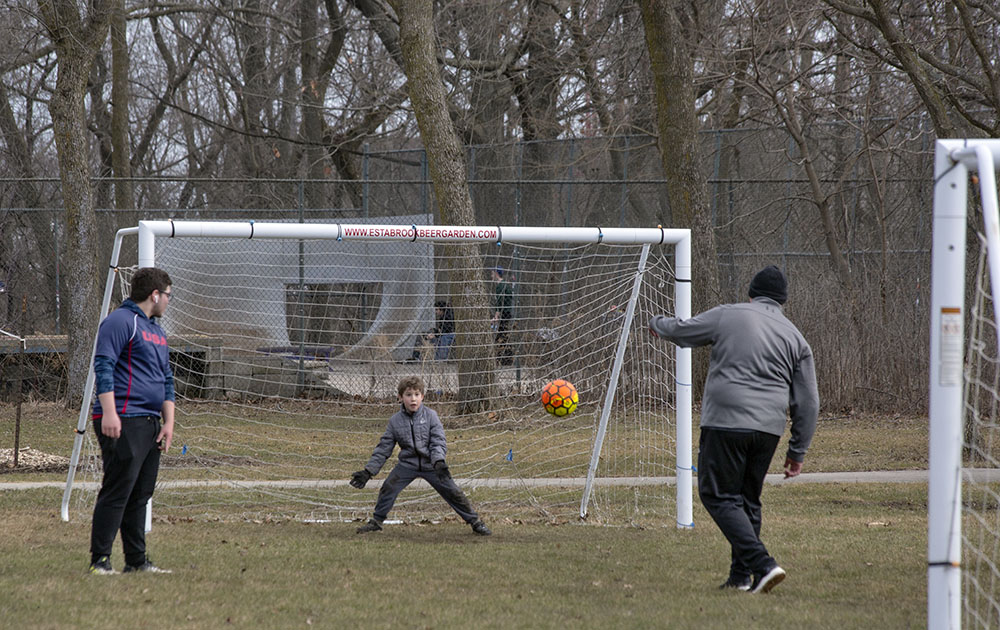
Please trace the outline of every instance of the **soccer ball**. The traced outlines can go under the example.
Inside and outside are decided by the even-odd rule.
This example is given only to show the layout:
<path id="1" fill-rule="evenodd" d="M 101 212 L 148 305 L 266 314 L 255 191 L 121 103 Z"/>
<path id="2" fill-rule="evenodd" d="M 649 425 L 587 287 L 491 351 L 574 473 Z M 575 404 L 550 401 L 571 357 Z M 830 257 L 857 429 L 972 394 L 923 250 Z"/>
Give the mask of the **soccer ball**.
<path id="1" fill-rule="evenodd" d="M 578 393 L 574 385 L 563 379 L 557 379 L 547 384 L 542 390 L 541 395 L 541 401 L 546 411 L 552 414 L 560 417 L 565 416 L 573 412 L 577 407 L 579 400 Z"/>

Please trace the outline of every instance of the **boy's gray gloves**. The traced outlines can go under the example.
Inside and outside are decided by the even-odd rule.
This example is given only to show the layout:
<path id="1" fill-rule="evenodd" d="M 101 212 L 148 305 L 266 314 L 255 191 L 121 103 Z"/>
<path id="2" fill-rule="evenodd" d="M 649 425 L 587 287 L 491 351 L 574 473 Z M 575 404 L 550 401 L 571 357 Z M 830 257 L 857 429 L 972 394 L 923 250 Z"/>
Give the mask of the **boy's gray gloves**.
<path id="1" fill-rule="evenodd" d="M 444 460 L 440 460 L 432 464 L 439 480 L 443 481 L 447 481 L 451 479 L 450 471 L 445 461 Z"/>
<path id="2" fill-rule="evenodd" d="M 363 489 L 372 476 L 367 470 L 363 469 L 352 474 L 352 477 L 349 483 L 354 487 L 359 489 Z"/>

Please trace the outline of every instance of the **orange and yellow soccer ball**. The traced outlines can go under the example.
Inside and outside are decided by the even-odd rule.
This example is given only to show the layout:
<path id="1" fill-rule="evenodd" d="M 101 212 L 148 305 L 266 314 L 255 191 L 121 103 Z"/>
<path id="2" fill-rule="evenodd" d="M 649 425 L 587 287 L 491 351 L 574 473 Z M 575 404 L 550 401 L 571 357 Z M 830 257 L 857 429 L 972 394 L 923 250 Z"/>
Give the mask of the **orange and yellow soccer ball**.
<path id="1" fill-rule="evenodd" d="M 556 379 L 549 383 L 542 389 L 541 396 L 541 401 L 546 411 L 552 414 L 560 417 L 565 416 L 573 412 L 577 407 L 579 400 L 578 393 L 574 385 L 563 379 Z"/>

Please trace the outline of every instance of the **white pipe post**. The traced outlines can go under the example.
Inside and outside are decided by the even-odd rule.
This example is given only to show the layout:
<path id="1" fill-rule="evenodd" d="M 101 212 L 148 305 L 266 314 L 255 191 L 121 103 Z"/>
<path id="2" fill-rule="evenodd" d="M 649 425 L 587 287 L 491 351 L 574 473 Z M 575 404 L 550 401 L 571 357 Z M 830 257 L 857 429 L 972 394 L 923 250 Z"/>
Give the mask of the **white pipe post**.
<path id="1" fill-rule="evenodd" d="M 677 528 L 693 528 L 693 497 L 692 428 L 693 416 L 692 411 L 693 397 L 692 349 L 675 346 L 676 396 L 676 492 Z M 692 314 L 691 297 L 692 291 L 691 244 L 690 230 L 686 230 L 686 236 L 677 243 L 675 251 L 675 316 L 682 320 L 690 318 Z"/>
<path id="2" fill-rule="evenodd" d="M 138 251 L 137 262 L 139 268 L 155 267 L 155 242 L 156 234 L 149 222 L 140 220 L 138 230 Z M 147 533 L 151 531 L 152 527 L 152 501 L 151 498 L 147 502 L 145 514 L 145 523 L 144 528 Z"/>
<path id="3" fill-rule="evenodd" d="M 932 249 L 929 412 L 928 553 L 928 628 L 958 630 L 961 624 L 961 556 L 961 458 L 963 405 L 964 313 L 967 183 L 968 169 L 963 163 L 952 160 L 947 142 L 938 141 L 936 146 Z"/>
<path id="4" fill-rule="evenodd" d="M 650 244 L 646 244 L 642 248 L 630 298 L 627 305 L 625 313 L 607 390 L 605 397 L 599 422 L 598 430 L 595 439 L 580 508 L 580 518 L 586 518 L 589 501 L 604 441 L 612 407 L 616 393 L 620 374 L 635 312 L 635 308 L 646 266 Z"/>
<path id="5" fill-rule="evenodd" d="M 83 439 L 86 431 L 89 412 L 95 384 L 93 357 L 96 352 L 97 337 L 95 332 L 81 406 L 79 411 L 77 428 L 61 505 L 61 517 L 63 521 L 69 521 L 69 505 L 75 473 L 78 466 Z M 123 236 L 137 233 L 139 228 L 127 228 L 119 230 L 116 234 L 113 246 L 100 313 L 101 319 L 107 314 L 113 290 Z"/>
<path id="6" fill-rule="evenodd" d="M 154 228 L 157 222 L 145 221 L 140 221 L 138 227 L 138 255 L 137 262 L 139 268 L 151 267 L 155 266 L 155 238 L 158 234 Z M 158 222 L 161 223 L 171 223 L 169 222 Z"/>

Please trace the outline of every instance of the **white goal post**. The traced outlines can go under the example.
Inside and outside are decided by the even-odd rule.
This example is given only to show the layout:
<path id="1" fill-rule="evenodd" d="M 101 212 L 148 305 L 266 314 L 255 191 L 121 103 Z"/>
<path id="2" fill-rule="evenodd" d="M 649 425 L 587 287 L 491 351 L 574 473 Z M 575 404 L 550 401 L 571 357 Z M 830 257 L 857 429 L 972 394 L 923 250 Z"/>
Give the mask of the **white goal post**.
<path id="1" fill-rule="evenodd" d="M 112 302 L 113 289 L 120 271 L 119 259 L 123 238 L 136 236 L 138 240 L 137 267 L 163 266 L 174 279 L 178 295 L 164 319 L 174 349 L 175 330 L 200 317 L 209 309 L 203 304 L 193 304 L 184 296 L 208 291 L 200 284 L 202 267 L 215 266 L 213 282 L 224 283 L 226 275 L 242 264 L 252 276 L 251 262 L 230 261 L 227 267 L 219 265 L 218 260 L 230 255 L 231 248 L 247 242 L 268 241 L 286 243 L 290 247 L 272 255 L 260 268 L 284 266 L 270 281 L 270 299 L 285 304 L 288 284 L 321 284 L 334 275 L 345 285 L 359 280 L 344 270 L 352 257 L 367 256 L 368 247 L 396 247 L 389 253 L 374 254 L 361 265 L 367 273 L 374 274 L 383 291 L 380 304 L 371 308 L 379 312 L 363 322 L 351 322 L 369 331 L 351 346 L 338 350 L 338 356 L 311 357 L 323 360 L 308 362 L 313 364 L 322 363 L 318 371 L 328 369 L 332 372 L 344 358 L 368 361 L 370 372 L 366 377 L 372 383 L 377 376 L 386 380 L 395 378 L 400 367 L 392 367 L 408 354 L 429 316 L 433 324 L 435 285 L 440 283 L 441 268 L 445 263 L 444 254 L 434 252 L 434 244 L 453 243 L 476 244 L 482 251 L 492 252 L 513 246 L 513 254 L 504 254 L 503 263 L 514 265 L 512 276 L 524 286 L 516 291 L 533 292 L 550 303 L 557 303 L 561 296 L 553 291 L 546 293 L 548 285 L 543 277 L 533 284 L 528 281 L 531 272 L 526 261 L 533 255 L 555 265 L 562 264 L 564 277 L 575 263 L 565 252 L 572 252 L 577 247 L 597 247 L 611 250 L 596 267 L 607 267 L 585 272 L 593 275 L 604 274 L 616 281 L 615 294 L 622 297 L 610 307 L 614 316 L 598 322 L 600 331 L 588 329 L 584 334 L 591 339 L 599 339 L 606 352 L 599 360 L 606 368 L 606 380 L 598 387 L 589 387 L 591 414 L 594 420 L 586 458 L 576 456 L 572 464 L 567 464 L 563 476 L 555 466 L 546 472 L 526 471 L 527 460 L 515 460 L 515 447 L 511 448 L 505 465 L 522 476 L 510 481 L 514 488 L 565 484 L 579 489 L 579 517 L 586 518 L 595 487 L 613 485 L 647 486 L 657 484 L 675 485 L 677 528 L 693 527 L 692 488 L 693 484 L 691 350 L 683 348 L 673 348 L 671 372 L 659 377 L 671 379 L 669 400 L 655 400 L 635 415 L 646 416 L 664 412 L 666 404 L 675 416 L 675 435 L 669 436 L 675 451 L 669 454 L 676 473 L 671 479 L 641 472 L 649 455 L 622 453 L 621 460 L 609 466 L 610 472 L 597 473 L 605 436 L 624 415 L 615 399 L 620 379 L 640 380 L 635 374 L 646 374 L 658 363 L 649 357 L 626 355 L 625 349 L 629 344 L 636 345 L 635 326 L 645 326 L 650 313 L 636 311 L 636 305 L 648 271 L 647 254 L 664 246 L 672 247 L 673 258 L 668 269 L 663 269 L 662 254 L 659 259 L 661 270 L 668 272 L 657 276 L 659 285 L 654 291 L 664 291 L 664 278 L 669 278 L 671 308 L 675 316 L 686 318 L 691 316 L 691 250 L 690 231 L 686 229 L 648 228 L 613 228 L 494 226 L 447 226 L 412 223 L 370 224 L 346 221 L 335 223 L 306 223 L 251 221 L 141 221 L 137 227 L 120 230 L 116 236 L 101 308 L 102 316 L 115 306 Z M 258 484 L 279 501 L 298 500 L 324 514 L 356 514 L 362 507 L 353 508 L 339 499 L 327 503 L 320 492 L 345 486 L 346 476 L 298 481 L 285 469 L 278 473 L 258 481 L 247 478 L 203 479 L 165 483 L 188 484 L 188 488 L 204 488 L 216 483 L 244 488 Z M 518 360 L 510 367 L 498 360 L 497 367 L 487 368 L 511 372 L 511 377 L 504 377 L 503 387 L 509 388 L 511 400 L 520 393 L 535 400 L 533 407 L 512 407 L 491 420 L 499 432 L 517 436 L 540 430 L 519 415 L 540 409 L 535 390 L 542 379 L 564 377 L 550 367 L 533 372 Z M 287 315 L 256 311 L 252 300 L 244 300 L 231 308 L 246 310 L 237 319 L 234 314 L 226 320 L 228 326 L 237 330 L 254 323 L 257 327 L 253 334 L 244 334 L 244 338 L 259 335 L 268 339 L 254 338 L 254 343 L 263 346 L 266 342 L 285 349 L 237 348 L 245 354 L 267 351 L 286 355 L 277 361 L 297 361 L 300 367 L 304 362 L 301 351 L 296 353 L 286 325 Z M 460 447 L 452 447 L 456 452 L 482 446 L 484 453 L 480 458 L 451 468 L 458 473 L 467 472 L 467 476 L 458 480 L 465 486 L 499 488 L 492 477 L 493 455 L 496 445 L 483 446 L 479 443 L 478 426 L 470 426 L 467 441 Z M 61 511 L 63 520 L 69 520 L 70 499 L 88 428 L 94 385 L 93 365 L 86 382 Z M 434 390 L 442 401 L 447 400 L 448 389 L 456 380 L 454 365 L 429 365 L 426 351 L 421 363 L 415 366 L 431 376 L 427 389 Z M 261 461 L 274 454 L 276 447 L 263 444 L 258 452 L 241 451 L 242 445 L 215 457 L 214 465 L 220 468 L 237 459 L 245 460 L 247 469 L 264 470 Z M 557 320 L 567 326 L 577 324 L 576 320 L 590 319 L 595 310 L 581 310 L 567 313 L 561 308 Z M 418 296 L 410 295 L 400 303 L 388 304 L 389 297 L 404 291 L 404 287 L 415 283 L 431 287 Z M 559 337 L 560 331 L 547 328 L 531 329 L 533 343 L 544 345 Z M 195 241 L 201 239 L 210 243 L 206 248 L 169 251 L 168 244 L 174 241 Z M 487 253 L 480 262 L 467 261 L 483 270 L 501 267 L 498 255 Z M 338 383 L 338 395 L 350 405 L 363 398 L 347 385 Z M 245 391 L 239 395 L 245 396 L 235 403 L 250 415 L 254 414 L 255 396 Z M 539 439 L 551 440 L 552 436 L 567 435 L 567 440 L 578 440 L 579 431 L 570 436 L 569 429 L 554 428 Z M 371 435 L 366 453 L 354 447 L 351 455 L 360 467 L 378 435 Z M 407 322 L 391 321 L 382 315 L 389 311 L 407 313 Z M 646 431 L 639 425 L 622 442 L 645 438 Z M 600 296 L 575 296 L 580 304 L 597 303 Z M 316 494 L 290 499 L 291 495 L 306 486 Z M 177 269 L 196 270 L 185 277 L 187 285 L 178 282 Z M 374 361 L 372 347 L 383 343 L 384 357 Z M 628 377 L 623 373 L 623 364 L 628 364 L 633 371 Z M 205 430 L 218 434 L 227 429 L 211 427 Z M 552 355 L 550 348 L 537 351 L 540 356 Z M 629 391 L 638 391 L 638 385 L 629 381 Z M 543 446 L 533 445 L 523 450 L 543 450 Z M 342 464 L 338 463 L 331 468 L 341 474 Z M 326 426 L 313 429 L 318 433 L 330 430 Z M 315 470 L 324 470 L 324 462 L 316 463 Z M 621 261 L 622 267 L 613 267 L 611 261 Z M 633 394 L 637 398 L 649 397 L 647 393 Z M 285 488 L 296 488 L 285 494 L 281 494 Z M 384 401 L 380 407 L 384 422 Z M 650 451 L 663 450 L 657 444 Z M 378 395 L 385 399 L 384 387 Z M 186 301 L 191 308 L 183 311 Z M 196 328 L 182 328 L 187 333 Z M 202 446 L 203 454 L 211 449 Z M 262 442 L 273 437 L 260 437 Z M 207 391 L 210 385 L 200 384 Z M 315 460 L 322 456 L 308 455 Z M 418 218 L 406 217 L 407 222 Z M 378 389 L 372 384 L 370 392 Z"/>
<path id="2" fill-rule="evenodd" d="M 1000 603 L 997 598 L 998 533 L 994 516 L 980 528 L 974 515 L 969 522 L 981 532 L 988 532 L 993 542 L 983 541 L 981 550 L 972 548 L 980 540 L 963 540 L 963 482 L 972 483 L 972 472 L 963 459 L 963 451 L 975 448 L 966 442 L 967 423 L 980 416 L 979 400 L 984 397 L 992 398 L 983 414 L 991 432 L 996 425 L 996 380 L 983 389 L 970 389 L 970 364 L 980 347 L 990 348 L 990 373 L 995 374 L 1000 299 L 1000 223 L 997 204 L 996 168 L 1000 163 L 1000 139 L 937 140 L 935 154 L 931 293 L 928 524 L 928 628 L 958 630 L 962 625 L 963 614 L 971 626 L 987 628 L 1000 624 Z M 986 252 L 974 292 L 981 294 L 976 303 L 987 307 L 978 313 L 967 309 L 966 263 L 970 175 L 978 179 L 983 211 L 983 236 Z M 997 491 L 987 481 L 984 492 L 979 511 L 985 513 L 996 510 Z M 963 552 L 975 554 L 975 566 L 984 567 L 982 579 L 963 562 Z M 971 336 L 966 348 L 966 328 L 971 319 L 978 337 Z M 997 466 L 992 454 L 976 458 L 992 467 Z M 988 273 L 990 288 L 981 280 Z M 972 243 L 971 250 L 980 250 L 978 243 Z"/>

